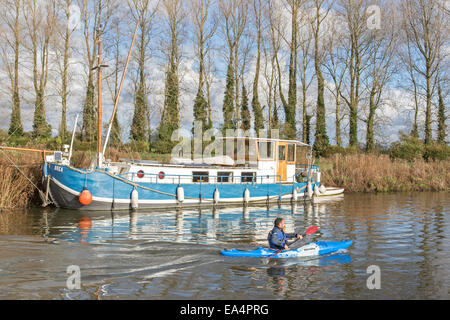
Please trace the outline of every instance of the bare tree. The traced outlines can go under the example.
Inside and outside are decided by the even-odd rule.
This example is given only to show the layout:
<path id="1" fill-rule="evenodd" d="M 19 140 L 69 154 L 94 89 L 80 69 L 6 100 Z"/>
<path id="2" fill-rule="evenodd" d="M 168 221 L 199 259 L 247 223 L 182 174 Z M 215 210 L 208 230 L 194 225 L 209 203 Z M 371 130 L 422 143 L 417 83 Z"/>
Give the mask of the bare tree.
<path id="1" fill-rule="evenodd" d="M 314 64 L 317 81 L 317 96 L 316 119 L 316 124 L 314 148 L 318 154 L 321 154 L 329 144 L 328 136 L 326 132 L 325 115 L 325 100 L 324 96 L 325 90 L 325 83 L 321 68 L 324 56 L 324 51 L 321 47 L 320 43 L 323 42 L 321 31 L 322 24 L 327 17 L 333 5 L 334 1 L 320 0 L 314 0 L 313 5 L 313 18 L 311 22 L 311 26 L 314 42 Z"/>
<path id="2" fill-rule="evenodd" d="M 49 138 L 51 135 L 51 127 L 46 120 L 45 107 L 45 92 L 48 80 L 49 72 L 49 47 L 51 39 L 53 35 L 56 19 L 56 5 L 55 1 L 48 1 L 44 4 L 36 0 L 32 0 L 26 3 L 25 18 L 28 31 L 28 38 L 30 42 L 30 51 L 32 58 L 33 87 L 35 92 L 35 108 L 33 124 L 33 136 L 39 138 Z"/>
<path id="3" fill-rule="evenodd" d="M 263 27 L 262 20 L 264 18 L 263 13 L 263 6 L 261 0 L 253 0 L 253 12 L 255 21 L 254 21 L 256 33 L 256 41 L 257 51 L 256 58 L 255 75 L 253 83 L 253 90 L 252 105 L 254 116 L 254 128 L 257 135 L 260 130 L 264 130 L 264 119 L 261 105 L 259 101 L 259 97 L 258 93 L 259 87 L 259 81 L 261 65 L 262 30 Z"/>
<path id="4" fill-rule="evenodd" d="M 349 52 L 345 44 L 345 39 L 346 35 L 342 29 L 343 21 L 335 17 L 335 20 L 329 24 L 329 35 L 326 39 L 325 48 L 327 56 L 323 65 L 328 76 L 332 80 L 327 87 L 331 93 L 335 100 L 335 135 L 336 145 L 340 147 L 342 146 L 342 137 L 341 128 L 344 115 L 341 109 L 341 98 L 344 79 L 346 75 L 348 65 L 346 63 L 349 57 Z"/>
<path id="5" fill-rule="evenodd" d="M 341 97 L 345 102 L 349 109 L 349 146 L 356 147 L 358 143 L 358 124 L 359 106 L 362 93 L 361 82 L 361 76 L 365 66 L 368 47 L 367 23 L 366 18 L 366 11 L 368 7 L 368 0 L 341 0 L 337 3 L 341 6 L 337 11 L 341 14 L 346 23 L 348 38 L 346 42 L 349 50 L 350 54 L 346 63 L 348 71 L 348 75 L 345 82 L 345 90 L 341 90 Z"/>
<path id="6" fill-rule="evenodd" d="M 272 115 L 276 114 L 277 92 L 278 81 L 281 81 L 281 75 L 280 64 L 278 63 L 279 53 L 281 47 L 282 37 L 280 34 L 284 34 L 285 31 L 277 1 L 273 0 L 267 0 L 264 12 L 265 20 L 267 20 L 267 33 L 265 34 L 264 49 L 264 71 L 263 73 L 267 89 L 265 90 L 266 95 L 268 122 L 268 128 L 273 129 L 278 128 L 278 118 L 275 122 Z"/>
<path id="7" fill-rule="evenodd" d="M 20 24 L 20 19 L 23 9 L 21 0 L 2 0 L 2 10 L 1 19 L 6 32 L 2 32 L 1 37 L 2 46 L 1 49 L 1 56 L 3 64 L 6 70 L 7 75 L 10 81 L 10 87 L 8 88 L 12 98 L 12 109 L 9 130 L 9 135 L 21 135 L 23 132 L 21 117 L 19 87 L 19 51 L 22 40 L 22 28 Z M 13 61 L 9 61 L 11 56 L 13 56 Z"/>
<path id="8" fill-rule="evenodd" d="M 112 103 L 114 104 L 117 98 L 119 90 L 119 84 L 120 76 L 123 71 L 125 64 L 124 58 L 122 52 L 122 47 L 121 45 L 125 38 L 126 33 L 123 29 L 126 16 L 122 14 L 116 14 L 111 19 L 112 23 L 112 27 L 105 40 L 104 38 L 105 46 L 105 51 L 108 53 L 107 58 L 113 62 L 107 70 L 104 78 L 108 87 Z M 120 146 L 122 141 L 121 136 L 121 126 L 120 128 L 118 113 L 116 112 L 114 116 L 110 135 L 111 145 Z"/>
<path id="9" fill-rule="evenodd" d="M 67 105 L 70 92 L 70 88 L 69 83 L 72 78 L 69 70 L 70 64 L 70 59 L 72 55 L 71 41 L 71 37 L 78 26 L 71 24 L 72 4 L 71 0 L 57 0 L 57 10 L 62 13 L 58 18 L 53 39 L 53 47 L 56 58 L 56 63 L 58 71 L 59 77 L 56 85 L 58 93 L 61 99 L 61 120 L 59 128 L 59 135 L 63 141 L 68 138 L 67 133 Z"/>
<path id="10" fill-rule="evenodd" d="M 114 11 L 114 0 L 76 0 L 80 9 L 80 16 L 82 24 L 84 42 L 85 46 L 85 54 L 87 73 L 86 95 L 83 110 L 82 141 L 92 141 L 96 139 L 96 118 L 95 105 L 94 64 L 96 60 L 97 52 L 97 42 L 100 36 L 104 33 L 108 26 L 109 19 Z"/>
<path id="11" fill-rule="evenodd" d="M 369 43 L 367 70 L 367 75 L 364 80 L 368 94 L 368 108 L 367 117 L 364 121 L 366 122 L 366 151 L 372 151 L 374 148 L 374 128 L 376 113 L 381 104 L 383 92 L 387 84 L 392 77 L 395 68 L 395 64 L 393 60 L 396 53 L 397 43 L 398 36 L 396 32 L 396 28 L 384 28 L 380 30 L 375 29 L 370 31 L 372 32 Z M 384 15 L 384 23 L 391 26 L 395 26 L 394 13 L 385 7 L 383 11 Z"/>
<path id="12" fill-rule="evenodd" d="M 207 93 L 207 97 L 205 99 L 204 86 L 207 86 L 207 74 L 206 60 L 211 48 L 211 40 L 216 31 L 217 25 L 216 21 L 212 20 L 211 9 L 212 0 L 190 0 L 190 7 L 192 14 L 192 20 L 194 25 L 195 35 L 196 56 L 197 56 L 199 66 L 198 75 L 199 75 L 197 92 L 194 104 L 194 119 L 202 122 L 203 129 L 210 128 L 212 127 L 211 118 L 211 107 L 209 104 L 208 97 L 209 93 Z M 205 89 L 209 92 L 208 88 Z"/>
<path id="13" fill-rule="evenodd" d="M 222 28 L 222 32 L 226 41 L 229 53 L 228 57 L 227 78 L 227 83 L 225 92 L 223 108 L 224 114 L 224 129 L 233 128 L 235 127 L 235 123 L 239 117 L 239 78 L 238 74 L 239 66 L 239 57 L 240 41 L 244 33 L 247 23 L 248 0 L 219 0 L 219 8 L 223 19 Z"/>
<path id="14" fill-rule="evenodd" d="M 282 36 L 289 48 L 290 55 L 289 62 L 289 75 L 288 96 L 288 100 L 286 101 L 281 85 L 281 81 L 278 82 L 279 92 L 280 97 L 285 113 L 285 127 L 284 134 L 286 138 L 295 138 L 297 134 L 296 131 L 296 114 L 297 92 L 297 70 L 298 28 L 299 11 L 304 1 L 302 0 L 285 0 L 284 2 L 287 10 L 290 14 L 291 20 L 291 38 L 287 39 L 281 32 L 280 35 Z M 278 64 L 279 79 L 281 79 L 280 67 Z M 276 63 L 279 63 L 278 58 Z"/>
<path id="15" fill-rule="evenodd" d="M 406 33 L 408 49 L 412 51 L 411 55 L 415 57 L 420 57 L 420 60 L 412 65 L 414 72 L 419 75 L 424 84 L 423 87 L 425 98 L 425 136 L 424 141 L 426 145 L 432 143 L 432 101 L 435 90 L 435 81 L 433 80 L 437 73 L 442 57 L 440 54 L 443 43 L 444 12 L 440 8 L 438 0 L 412 0 L 410 1 L 404 0 L 402 4 L 402 11 L 404 15 L 404 29 Z M 418 80 L 417 77 L 414 81 Z"/>
<path id="16" fill-rule="evenodd" d="M 181 0 L 162 0 L 162 4 L 161 8 L 166 18 L 168 40 L 166 48 L 163 49 L 165 53 L 167 64 L 165 86 L 164 106 L 159 127 L 159 138 L 156 145 L 158 151 L 164 153 L 170 153 L 174 143 L 171 139 L 173 131 L 180 127 L 180 108 L 179 99 L 180 95 L 179 70 L 181 55 L 180 45 L 182 40 L 183 28 L 183 22 L 187 16 Z"/>
<path id="17" fill-rule="evenodd" d="M 130 135 L 131 139 L 135 142 L 151 144 L 151 135 L 150 116 L 148 102 L 148 90 L 147 81 L 148 73 L 146 69 L 146 63 L 149 59 L 149 53 L 150 34 L 152 27 L 153 18 L 158 8 L 158 2 L 154 6 L 150 0 L 130 0 L 129 5 L 131 12 L 132 19 L 134 22 L 139 24 L 138 30 L 137 51 L 138 51 L 136 59 L 138 68 L 137 72 L 138 76 L 137 85 L 134 93 L 135 103 L 134 115 L 131 126 Z"/>

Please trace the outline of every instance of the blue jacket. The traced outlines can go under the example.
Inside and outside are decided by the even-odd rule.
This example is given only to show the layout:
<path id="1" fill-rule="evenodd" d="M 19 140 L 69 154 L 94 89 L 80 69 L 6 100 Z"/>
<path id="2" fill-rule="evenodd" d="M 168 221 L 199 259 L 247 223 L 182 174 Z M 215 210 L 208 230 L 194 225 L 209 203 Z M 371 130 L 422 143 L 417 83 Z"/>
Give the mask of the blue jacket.
<path id="1" fill-rule="evenodd" d="M 287 243 L 287 239 L 291 239 L 296 237 L 298 235 L 295 233 L 284 233 L 280 228 L 276 227 L 275 227 L 269 232 L 268 236 L 269 248 L 277 250 L 284 249 L 284 245 Z"/>

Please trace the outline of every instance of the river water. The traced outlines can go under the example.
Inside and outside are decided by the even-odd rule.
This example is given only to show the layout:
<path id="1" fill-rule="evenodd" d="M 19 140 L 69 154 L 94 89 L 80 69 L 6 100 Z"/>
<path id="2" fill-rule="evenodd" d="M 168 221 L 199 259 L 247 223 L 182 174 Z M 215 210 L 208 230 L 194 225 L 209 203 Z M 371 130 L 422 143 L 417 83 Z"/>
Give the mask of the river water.
<path id="1" fill-rule="evenodd" d="M 91 213 L 50 208 L 0 213 L 0 299 L 450 299 L 450 192 L 437 193 L 352 194 L 319 203 L 245 208 L 193 209 L 112 213 L 108 212 Z M 218 253 L 225 248 L 249 249 L 266 245 L 266 238 L 275 218 L 285 217 L 288 232 L 303 231 L 313 225 L 320 227 L 318 233 L 306 238 L 304 243 L 316 240 L 353 240 L 353 244 L 348 250 L 318 258 L 276 259 L 235 258 L 223 257 Z M 379 270 L 379 282 L 373 280 L 377 266 Z M 380 288 L 369 289 L 368 284 L 380 283 Z M 74 286 L 77 274 L 80 280 L 80 289 Z"/>

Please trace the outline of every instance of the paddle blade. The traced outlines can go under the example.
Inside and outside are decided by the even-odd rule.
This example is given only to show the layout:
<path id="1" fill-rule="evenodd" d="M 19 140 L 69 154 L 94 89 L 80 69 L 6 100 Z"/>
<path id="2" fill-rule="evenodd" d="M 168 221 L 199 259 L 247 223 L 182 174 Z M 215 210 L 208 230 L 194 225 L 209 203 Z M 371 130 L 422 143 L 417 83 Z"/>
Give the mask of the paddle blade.
<path id="1" fill-rule="evenodd" d="M 318 227 L 316 226 L 311 226 L 313 227 L 309 227 L 305 233 L 305 235 L 309 235 L 315 233 L 318 229 Z"/>

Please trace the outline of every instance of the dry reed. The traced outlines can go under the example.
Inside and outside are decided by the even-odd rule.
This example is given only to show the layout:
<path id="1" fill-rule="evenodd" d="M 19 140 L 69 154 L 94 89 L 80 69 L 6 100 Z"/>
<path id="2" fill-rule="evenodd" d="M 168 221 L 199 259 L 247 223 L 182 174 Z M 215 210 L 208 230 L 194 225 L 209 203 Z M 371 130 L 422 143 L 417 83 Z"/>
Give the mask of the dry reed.
<path id="1" fill-rule="evenodd" d="M 30 206 L 33 201 L 38 199 L 37 189 L 33 185 L 33 184 L 41 188 L 40 157 L 34 154 L 11 152 L 4 153 L 0 151 L 0 210 L 9 209 L 22 208 Z M 12 160 L 20 169 L 20 171 L 9 161 Z M 28 180 L 29 178 L 33 183 Z"/>
<path id="2" fill-rule="evenodd" d="M 386 155 L 359 154 L 347 155 L 336 154 L 329 158 L 320 160 L 322 172 L 322 183 L 327 186 L 335 186 L 344 188 L 349 192 L 386 192 L 409 191 L 450 191 L 450 160 L 436 161 L 426 161 L 422 159 L 418 159 L 412 162 L 397 159 L 393 160 Z"/>

